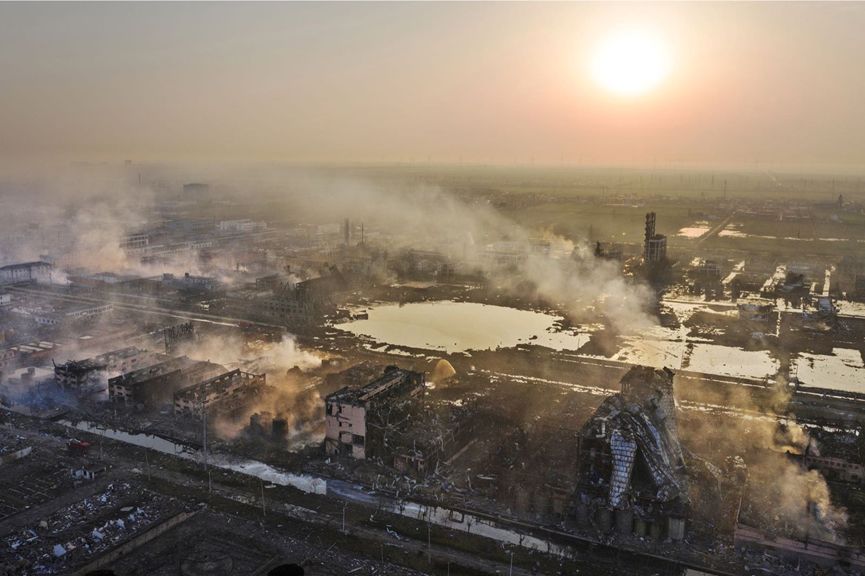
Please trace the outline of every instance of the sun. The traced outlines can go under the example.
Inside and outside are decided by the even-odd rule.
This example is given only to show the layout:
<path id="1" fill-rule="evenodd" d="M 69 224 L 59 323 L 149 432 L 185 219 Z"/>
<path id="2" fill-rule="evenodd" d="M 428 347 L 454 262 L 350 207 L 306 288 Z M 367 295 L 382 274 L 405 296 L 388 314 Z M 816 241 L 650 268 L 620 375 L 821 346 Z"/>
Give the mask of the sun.
<path id="1" fill-rule="evenodd" d="M 658 87 L 670 72 L 670 59 L 663 42 L 648 32 L 635 30 L 622 30 L 607 36 L 598 46 L 593 56 L 591 67 L 594 78 L 601 86 L 613 93 L 622 96 L 638 96 L 649 92 Z"/>

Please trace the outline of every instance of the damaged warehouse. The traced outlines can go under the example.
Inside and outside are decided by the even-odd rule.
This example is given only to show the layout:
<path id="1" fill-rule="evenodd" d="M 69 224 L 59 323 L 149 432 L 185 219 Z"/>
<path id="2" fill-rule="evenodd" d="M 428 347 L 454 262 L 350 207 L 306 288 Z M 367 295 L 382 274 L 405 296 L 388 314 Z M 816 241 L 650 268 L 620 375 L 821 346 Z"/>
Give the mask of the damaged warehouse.
<path id="1" fill-rule="evenodd" d="M 252 374 L 235 369 L 176 391 L 174 395 L 174 413 L 178 415 L 192 416 L 200 418 L 205 410 L 209 411 L 214 410 L 231 416 L 242 410 L 264 391 L 266 384 L 266 374 Z"/>
<path id="2" fill-rule="evenodd" d="M 170 359 L 158 364 L 134 370 L 109 379 L 109 397 L 112 402 L 128 405 L 141 405 L 150 410 L 165 404 L 173 403 L 174 393 L 184 388 L 226 372 L 223 366 L 209 362 L 192 360 L 186 357 Z"/>
<path id="3" fill-rule="evenodd" d="M 373 460 L 400 474 L 420 481 L 441 472 L 441 466 L 459 447 L 467 445 L 471 440 L 475 421 L 469 417 L 470 409 L 461 402 L 456 405 L 444 401 L 427 385 L 426 374 L 393 366 L 386 366 L 383 375 L 360 387 L 345 386 L 325 398 L 326 420 L 325 451 L 327 455 L 349 456 L 356 460 Z"/>
<path id="4" fill-rule="evenodd" d="M 395 366 L 388 366 L 381 377 L 363 386 L 354 388 L 345 387 L 326 397 L 326 426 L 325 449 L 327 454 L 345 454 L 357 459 L 384 456 L 387 443 L 387 428 L 394 424 L 392 417 L 413 397 L 423 393 L 425 386 L 425 377 L 423 373 L 401 369 Z"/>

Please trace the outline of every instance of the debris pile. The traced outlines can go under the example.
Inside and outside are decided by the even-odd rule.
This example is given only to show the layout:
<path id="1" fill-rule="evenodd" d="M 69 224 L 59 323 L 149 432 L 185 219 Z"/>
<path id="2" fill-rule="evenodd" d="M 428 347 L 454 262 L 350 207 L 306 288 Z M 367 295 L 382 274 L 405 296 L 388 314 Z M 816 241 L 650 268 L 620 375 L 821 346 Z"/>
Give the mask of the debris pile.
<path id="1" fill-rule="evenodd" d="M 621 379 L 621 392 L 606 399 L 583 428 L 580 435 L 580 488 L 577 517 L 586 523 L 592 513 L 605 533 L 611 526 L 613 513 L 620 533 L 644 535 L 648 530 L 659 536 L 665 530 L 670 538 L 675 540 L 684 538 L 684 521 L 689 509 L 688 479 L 684 455 L 678 438 L 673 391 L 673 373 L 669 369 L 657 370 L 650 367 L 635 366 Z"/>
<path id="2" fill-rule="evenodd" d="M 71 568 L 90 559 L 149 527 L 165 517 L 177 506 L 173 499 L 131 487 L 129 483 L 108 485 L 104 491 L 79 501 L 40 521 L 36 525 L 18 530 L 4 538 L 0 547 L 0 575 L 27 574 L 39 575 L 68 573 Z M 136 504 L 124 505 L 134 500 Z"/>

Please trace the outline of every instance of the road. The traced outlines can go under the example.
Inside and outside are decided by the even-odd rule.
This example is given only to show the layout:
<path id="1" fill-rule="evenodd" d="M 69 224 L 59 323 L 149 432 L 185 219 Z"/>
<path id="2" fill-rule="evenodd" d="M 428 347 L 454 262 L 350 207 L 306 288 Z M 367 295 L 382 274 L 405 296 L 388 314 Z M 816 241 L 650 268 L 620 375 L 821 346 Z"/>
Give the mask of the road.
<path id="1" fill-rule="evenodd" d="M 116 309 L 159 315 L 186 320 L 191 320 L 225 326 L 238 327 L 242 325 L 251 325 L 274 329 L 285 330 L 284 326 L 231 317 L 208 314 L 178 309 L 156 307 L 151 304 L 135 304 L 113 300 L 109 303 Z M 100 298 L 68 294 L 61 294 L 51 290 L 24 288 L 20 286 L 8 286 L 3 289 L 12 292 L 74 303 L 103 305 L 107 302 Z M 123 298 L 132 297 L 127 295 Z"/>
<path id="2" fill-rule="evenodd" d="M 734 210 L 723 220 L 717 225 L 701 236 L 697 241 L 698 246 L 707 240 L 714 237 L 722 231 L 730 222 L 737 213 L 737 210 Z"/>

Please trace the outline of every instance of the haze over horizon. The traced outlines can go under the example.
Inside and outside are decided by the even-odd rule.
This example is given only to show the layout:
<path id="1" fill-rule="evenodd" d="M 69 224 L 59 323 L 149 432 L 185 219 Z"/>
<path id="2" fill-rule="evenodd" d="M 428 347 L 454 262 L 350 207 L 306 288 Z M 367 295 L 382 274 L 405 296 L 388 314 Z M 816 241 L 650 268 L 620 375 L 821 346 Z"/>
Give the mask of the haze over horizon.
<path id="1" fill-rule="evenodd" d="M 653 165 L 732 165 L 839 166 L 856 171 L 865 165 L 865 75 L 860 60 L 865 51 L 865 4 L 304 4 L 56 4 L 0 3 L 0 133 L 0 156 L 11 165 L 42 161 L 97 161 L 434 162 Z M 605 40 L 622 32 L 646 35 L 664 58 L 654 76 L 637 87 L 617 68 L 605 71 L 607 88 L 591 73 Z M 600 60 L 602 66 L 619 66 L 618 54 Z"/>

